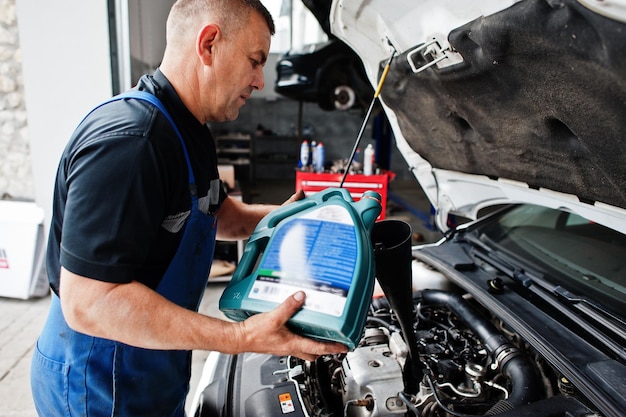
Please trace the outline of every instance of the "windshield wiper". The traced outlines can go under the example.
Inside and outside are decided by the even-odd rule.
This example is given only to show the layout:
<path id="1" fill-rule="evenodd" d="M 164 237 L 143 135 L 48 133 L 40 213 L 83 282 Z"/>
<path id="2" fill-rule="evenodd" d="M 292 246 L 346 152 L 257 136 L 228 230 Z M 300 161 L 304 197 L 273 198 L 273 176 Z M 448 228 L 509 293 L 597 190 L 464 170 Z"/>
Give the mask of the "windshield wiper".
<path id="1" fill-rule="evenodd" d="M 554 298 L 566 302 L 568 306 L 575 309 L 602 326 L 623 342 L 617 343 L 613 338 L 599 330 L 587 321 L 582 320 L 576 321 L 580 326 L 600 341 L 612 351 L 623 359 L 626 359 L 626 349 L 623 343 L 626 332 L 626 322 L 603 307 L 588 298 L 576 295 L 559 285 L 555 285 L 543 278 L 542 274 L 532 272 L 518 264 L 509 256 L 489 246 L 482 238 L 489 238 L 483 235 L 479 237 L 471 233 L 464 233 L 463 239 L 474 246 L 477 250 L 473 251 L 473 255 L 487 263 L 548 302 L 553 303 Z"/>
<path id="2" fill-rule="evenodd" d="M 609 311 L 604 307 L 586 297 L 575 295 L 565 288 L 561 286 L 556 286 L 551 290 L 558 296 L 566 300 L 577 309 L 599 322 L 614 332 L 618 335 L 622 335 L 626 334 L 626 322 L 621 318 Z"/>

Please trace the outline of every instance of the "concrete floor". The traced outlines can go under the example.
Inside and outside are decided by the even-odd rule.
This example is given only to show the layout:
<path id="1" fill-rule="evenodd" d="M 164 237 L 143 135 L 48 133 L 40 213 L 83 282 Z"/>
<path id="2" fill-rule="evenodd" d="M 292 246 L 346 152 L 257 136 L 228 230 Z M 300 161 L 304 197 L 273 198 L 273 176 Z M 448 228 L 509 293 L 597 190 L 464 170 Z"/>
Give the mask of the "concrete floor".
<path id="1" fill-rule="evenodd" d="M 38 299 L 20 300 L 0 298 L 0 316 L 2 320 L 0 324 L 0 417 L 37 417 L 31 395 L 29 377 L 31 359 L 36 340 L 46 318 L 50 302 L 50 296 Z M 218 300 L 226 284 L 222 282 L 209 282 L 200 309 L 203 314 L 216 317 L 222 317 L 217 307 Z M 189 406 L 208 353 L 203 351 L 194 351 L 193 355 L 191 388 L 188 400 Z"/>
<path id="2" fill-rule="evenodd" d="M 36 417 L 30 391 L 29 376 L 30 362 L 36 339 L 47 315 L 49 303 L 49 297 L 25 301 L 0 298 L 0 315 L 2 319 L 0 323 L 0 417 Z"/>
<path id="3" fill-rule="evenodd" d="M 47 315 L 50 298 L 45 297 L 40 299 L 26 300 L 16 300 L 0 298 L 0 377 L 0 417 L 36 417 L 30 392 L 29 377 L 30 362 L 36 339 Z M 431 242 L 439 239 L 440 235 L 431 229 L 428 203 L 419 190 L 414 180 L 402 181 L 391 183 L 391 196 L 388 200 L 387 217 L 403 219 L 411 224 L 414 232 L 414 243 Z M 294 188 L 292 181 L 272 181 L 255 184 L 249 191 L 249 198 L 251 202 L 274 203 L 279 204 L 290 196 Z M 216 305 L 226 284 L 224 279 L 210 279 L 200 309 L 201 313 L 217 317 L 222 317 Z M 196 351 L 193 355 L 193 367 L 190 392 L 188 399 L 189 406 L 208 352 Z"/>

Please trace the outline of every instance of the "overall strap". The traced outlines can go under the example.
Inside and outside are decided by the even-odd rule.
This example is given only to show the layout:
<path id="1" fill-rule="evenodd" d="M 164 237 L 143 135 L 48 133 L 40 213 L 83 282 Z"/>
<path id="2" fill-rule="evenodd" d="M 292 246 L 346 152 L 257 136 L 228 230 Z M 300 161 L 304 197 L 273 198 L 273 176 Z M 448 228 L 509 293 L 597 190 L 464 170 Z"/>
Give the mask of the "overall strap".
<path id="1" fill-rule="evenodd" d="M 152 94 L 145 91 L 133 90 L 129 90 L 129 91 L 122 93 L 107 100 L 95 107 L 85 118 L 94 111 L 100 107 L 111 102 L 130 98 L 131 99 L 136 99 L 148 102 L 155 106 L 166 118 L 170 123 L 178 137 L 182 147 L 188 168 L 188 175 L 190 187 L 193 196 L 196 197 L 196 184 L 190 159 L 181 133 L 171 116 L 162 103 L 157 97 Z"/>

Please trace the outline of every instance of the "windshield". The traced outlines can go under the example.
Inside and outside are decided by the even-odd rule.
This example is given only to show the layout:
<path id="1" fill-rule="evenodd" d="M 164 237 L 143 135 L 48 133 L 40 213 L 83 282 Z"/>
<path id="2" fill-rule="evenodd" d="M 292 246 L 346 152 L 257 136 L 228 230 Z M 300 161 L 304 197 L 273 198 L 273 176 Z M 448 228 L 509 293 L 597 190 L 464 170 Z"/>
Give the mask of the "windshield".
<path id="1" fill-rule="evenodd" d="M 480 239 L 493 249 L 506 254 L 518 261 L 522 266 L 543 273 L 543 278 L 556 285 L 560 285 L 581 296 L 585 296 L 603 304 L 619 316 L 623 316 L 626 299 L 626 236 L 613 230 L 593 222 L 573 213 L 531 205 L 518 205 L 504 212 L 478 228 Z"/>

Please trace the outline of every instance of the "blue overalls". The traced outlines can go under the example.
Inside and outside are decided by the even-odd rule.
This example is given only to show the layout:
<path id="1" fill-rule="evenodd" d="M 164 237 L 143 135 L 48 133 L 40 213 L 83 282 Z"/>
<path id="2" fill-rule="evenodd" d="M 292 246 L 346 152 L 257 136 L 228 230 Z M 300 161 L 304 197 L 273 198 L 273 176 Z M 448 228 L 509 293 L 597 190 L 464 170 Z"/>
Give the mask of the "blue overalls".
<path id="1" fill-rule="evenodd" d="M 112 417 L 155 416 L 181 417 L 185 415 L 184 408 L 191 370 L 191 352 L 141 349 L 113 341 L 85 335 L 70 329 L 63 317 L 59 298 L 53 293 L 50 312 L 34 353 L 31 370 L 31 385 L 37 411 L 41 417 L 62 416 Z M 207 282 L 214 251 L 217 222 L 216 217 L 202 213 L 198 208 L 198 198 L 195 192 L 195 180 L 186 147 L 179 131 L 160 101 L 150 93 L 131 91 L 108 101 L 131 98 L 147 101 L 158 107 L 174 127 L 182 145 L 188 168 L 191 199 L 191 212 L 185 226 L 181 242 L 156 291 L 171 301 L 183 307 L 197 311 Z"/>

